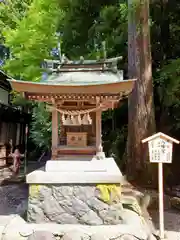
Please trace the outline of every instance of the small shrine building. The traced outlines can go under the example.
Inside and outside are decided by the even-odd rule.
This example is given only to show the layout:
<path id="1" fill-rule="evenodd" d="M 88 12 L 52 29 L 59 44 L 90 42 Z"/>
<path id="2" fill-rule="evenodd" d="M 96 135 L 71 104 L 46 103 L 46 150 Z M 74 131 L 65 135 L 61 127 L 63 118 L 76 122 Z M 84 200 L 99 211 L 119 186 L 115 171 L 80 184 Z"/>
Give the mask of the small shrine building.
<path id="1" fill-rule="evenodd" d="M 101 116 L 103 111 L 116 108 L 120 100 L 128 96 L 132 90 L 135 80 L 123 80 L 123 75 L 122 71 L 118 70 L 117 63 L 120 58 L 111 58 L 113 59 L 97 60 L 82 60 L 74 62 L 70 61 L 60 62 L 47 79 L 39 82 L 30 82 L 26 81 L 10 80 L 13 89 L 18 92 L 22 92 L 27 99 L 43 102 L 47 103 L 48 108 L 52 113 L 52 159 L 60 159 L 64 160 L 65 156 L 70 158 L 72 156 L 84 157 L 93 156 L 104 157 L 103 148 L 102 149 Z M 60 124 L 60 132 L 59 129 L 59 122 Z"/>

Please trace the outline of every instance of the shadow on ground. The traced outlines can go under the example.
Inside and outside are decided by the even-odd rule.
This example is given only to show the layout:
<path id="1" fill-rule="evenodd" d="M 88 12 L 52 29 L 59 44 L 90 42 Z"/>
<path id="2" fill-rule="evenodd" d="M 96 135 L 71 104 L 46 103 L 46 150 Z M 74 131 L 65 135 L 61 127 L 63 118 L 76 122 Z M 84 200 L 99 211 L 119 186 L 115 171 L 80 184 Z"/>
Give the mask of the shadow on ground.
<path id="1" fill-rule="evenodd" d="M 27 203 L 28 195 L 28 186 L 24 183 L 18 183 L 14 184 L 10 184 L 6 185 L 0 187 L 0 215 L 5 215 L 16 214 L 21 213 L 21 212 L 23 208 Z"/>
<path id="2" fill-rule="evenodd" d="M 165 231 L 171 231 L 180 232 L 180 212 L 179 212 L 175 210 L 169 209 L 164 212 L 164 219 Z M 157 210 L 150 210 L 149 212 L 152 219 L 154 225 L 156 229 L 159 229 L 159 211 Z"/>
<path id="3" fill-rule="evenodd" d="M 21 216 L 27 207 L 28 193 L 28 186 L 25 181 L 25 177 L 23 169 L 18 177 L 13 177 L 12 174 L 11 170 L 9 168 L 5 168 L 0 170 L 0 215 L 20 214 Z M 34 162 L 30 164 L 29 164 L 27 169 L 27 173 L 29 173 L 37 169 L 42 168 L 45 164 L 45 162 Z"/>

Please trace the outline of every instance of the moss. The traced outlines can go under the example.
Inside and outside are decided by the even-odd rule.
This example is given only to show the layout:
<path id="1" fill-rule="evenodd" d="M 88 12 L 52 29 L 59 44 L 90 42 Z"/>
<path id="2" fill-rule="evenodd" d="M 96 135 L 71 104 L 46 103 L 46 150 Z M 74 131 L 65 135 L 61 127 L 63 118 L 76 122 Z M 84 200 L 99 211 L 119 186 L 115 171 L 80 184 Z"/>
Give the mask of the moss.
<path id="1" fill-rule="evenodd" d="M 100 184 L 96 187 L 100 192 L 101 197 L 100 195 L 100 197 L 104 202 L 109 203 L 113 202 L 114 201 L 121 196 L 121 185 L 109 184 L 106 185 Z"/>
<path id="2" fill-rule="evenodd" d="M 33 184 L 29 186 L 29 196 L 32 197 L 37 197 L 39 195 L 40 187 L 41 186 Z"/>

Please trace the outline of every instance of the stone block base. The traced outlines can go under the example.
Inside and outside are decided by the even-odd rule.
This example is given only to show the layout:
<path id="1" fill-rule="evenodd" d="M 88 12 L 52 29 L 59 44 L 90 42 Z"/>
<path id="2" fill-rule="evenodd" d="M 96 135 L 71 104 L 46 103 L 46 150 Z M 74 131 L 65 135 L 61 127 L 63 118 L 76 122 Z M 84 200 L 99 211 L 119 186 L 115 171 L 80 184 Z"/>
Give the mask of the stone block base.
<path id="1" fill-rule="evenodd" d="M 122 223 L 123 209 L 120 196 L 121 192 L 120 185 L 110 184 L 99 185 L 93 184 L 80 184 L 69 185 L 63 184 L 55 184 L 39 185 L 29 184 L 29 194 L 28 209 L 27 218 L 28 222 L 41 223 L 52 222 L 62 224 L 73 224 L 96 225 L 110 225 Z"/>

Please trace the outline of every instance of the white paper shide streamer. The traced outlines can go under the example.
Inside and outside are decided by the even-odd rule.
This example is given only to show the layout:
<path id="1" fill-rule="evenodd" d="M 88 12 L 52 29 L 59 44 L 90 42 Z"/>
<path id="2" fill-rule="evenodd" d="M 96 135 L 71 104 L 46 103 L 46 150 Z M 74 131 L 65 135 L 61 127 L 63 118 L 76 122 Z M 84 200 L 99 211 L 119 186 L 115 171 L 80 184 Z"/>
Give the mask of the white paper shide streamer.
<path id="1" fill-rule="evenodd" d="M 60 109 L 50 106 L 48 106 L 48 109 L 51 110 L 55 109 L 56 110 L 62 114 L 62 122 L 64 126 L 69 126 L 73 125 L 74 126 L 87 125 L 91 125 L 92 123 L 92 119 L 90 115 L 91 112 L 94 112 L 98 110 L 103 108 L 102 104 L 97 107 L 92 109 L 80 110 L 68 110 Z"/>

